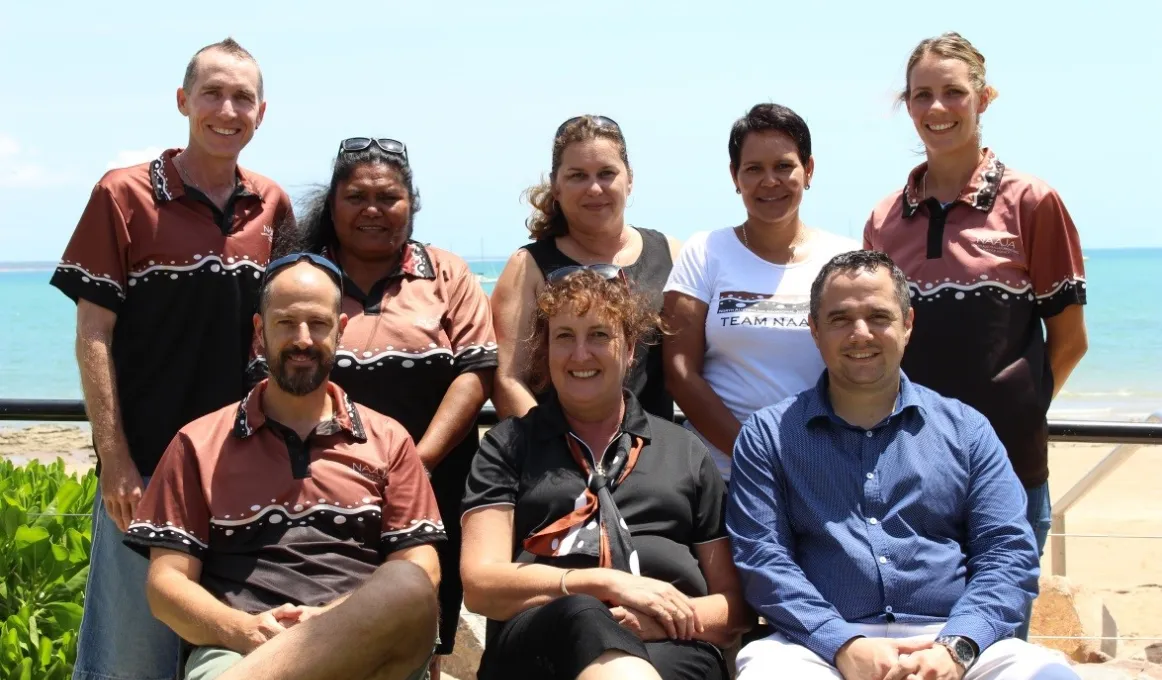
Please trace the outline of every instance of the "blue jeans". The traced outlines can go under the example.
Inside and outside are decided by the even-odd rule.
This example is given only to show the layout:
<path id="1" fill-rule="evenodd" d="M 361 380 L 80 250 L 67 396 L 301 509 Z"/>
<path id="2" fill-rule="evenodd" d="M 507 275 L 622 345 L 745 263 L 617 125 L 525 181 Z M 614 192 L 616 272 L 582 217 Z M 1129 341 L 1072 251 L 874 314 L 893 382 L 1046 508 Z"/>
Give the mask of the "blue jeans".
<path id="1" fill-rule="evenodd" d="M 1025 489 L 1027 497 L 1027 520 L 1031 526 L 1037 544 L 1038 556 L 1042 556 L 1052 522 L 1050 494 L 1048 481 L 1041 485 Z M 1027 640 L 1032 611 L 1032 602 L 1030 602 L 1025 613 L 1024 621 L 1015 632 L 1015 636 L 1022 640 Z"/>
<path id="2" fill-rule="evenodd" d="M 170 629 L 152 616 L 145 595 L 145 582 L 149 561 L 122 544 L 123 534 L 106 513 L 99 487 L 94 501 L 91 554 L 83 616 L 79 633 L 73 680 L 170 680 L 175 677 L 178 669 L 179 639 Z"/>

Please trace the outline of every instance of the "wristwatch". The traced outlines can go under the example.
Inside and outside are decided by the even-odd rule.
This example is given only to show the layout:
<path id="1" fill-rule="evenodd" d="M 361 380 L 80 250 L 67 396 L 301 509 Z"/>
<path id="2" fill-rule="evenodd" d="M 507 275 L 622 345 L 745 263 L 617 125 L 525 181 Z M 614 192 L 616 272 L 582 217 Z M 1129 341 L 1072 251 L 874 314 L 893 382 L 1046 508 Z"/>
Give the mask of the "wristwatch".
<path id="1" fill-rule="evenodd" d="M 935 639 L 935 643 L 946 647 L 951 655 L 954 661 L 966 671 L 975 663 L 977 656 L 976 646 L 969 638 L 961 636 L 952 635 L 950 636 L 940 636 Z"/>

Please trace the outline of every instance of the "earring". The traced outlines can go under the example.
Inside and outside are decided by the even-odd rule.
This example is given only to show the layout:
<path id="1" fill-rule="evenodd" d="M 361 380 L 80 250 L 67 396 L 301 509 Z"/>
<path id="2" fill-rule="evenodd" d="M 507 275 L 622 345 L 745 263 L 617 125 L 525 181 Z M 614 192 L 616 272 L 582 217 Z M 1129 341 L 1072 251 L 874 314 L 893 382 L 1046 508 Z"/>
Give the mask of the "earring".
<path id="1" fill-rule="evenodd" d="M 805 184 L 805 190 L 809 190 L 811 188 L 809 183 L 807 184 Z"/>
<path id="2" fill-rule="evenodd" d="M 741 189 L 737 188 L 736 189 L 736 194 L 742 195 L 741 194 Z"/>

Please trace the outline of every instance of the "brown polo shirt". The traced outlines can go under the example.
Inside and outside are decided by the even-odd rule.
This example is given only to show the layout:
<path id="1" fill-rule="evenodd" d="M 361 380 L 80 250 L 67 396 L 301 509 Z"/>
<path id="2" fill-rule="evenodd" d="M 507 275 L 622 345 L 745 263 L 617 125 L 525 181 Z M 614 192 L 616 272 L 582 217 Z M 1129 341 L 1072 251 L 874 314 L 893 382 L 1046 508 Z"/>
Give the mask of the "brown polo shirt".
<path id="1" fill-rule="evenodd" d="M 350 317 L 338 347 L 332 379 L 350 393 L 353 399 L 401 422 L 416 442 L 422 438 L 453 381 L 462 373 L 496 368 L 497 348 L 488 299 L 476 277 L 462 258 L 441 249 L 408 240 L 396 270 L 363 292 L 348 278 L 344 283 L 343 311 Z M 473 454 L 478 446 L 477 428 L 472 428 L 433 472 L 433 482 L 442 498 L 448 485 L 453 509 L 458 505 Z"/>
<path id="2" fill-rule="evenodd" d="M 912 380 L 975 407 L 988 418 L 1008 452 L 1018 476 L 1028 488 L 1048 480 L 1046 416 L 1054 387 L 1041 321 L 1074 304 L 1086 304 L 1086 288 L 1078 232 L 1059 195 L 1043 181 L 1008 168 L 986 149 L 982 162 L 958 198 L 946 207 L 933 198 L 919 199 L 926 163 L 912 170 L 905 188 L 890 195 L 875 208 L 864 229 L 864 247 L 886 252 L 908 276 L 916 323 L 901 366 Z"/>
<path id="3" fill-rule="evenodd" d="M 97 184 L 50 283 L 75 301 L 86 300 L 117 313 L 112 350 L 122 418 L 130 452 L 142 475 L 150 475 L 164 450 L 180 427 L 202 415 L 242 398 L 246 391 L 245 370 L 251 351 L 252 321 L 261 276 L 269 257 L 274 230 L 293 220 L 290 198 L 277 184 L 262 176 L 239 167 L 236 188 L 223 211 L 195 188 L 185 186 L 171 159 L 179 150 L 172 148 L 150 163 L 109 171 Z"/>
<path id="4" fill-rule="evenodd" d="M 365 407 L 357 406 L 337 384 L 327 386 L 335 407 L 333 419 L 321 424 L 303 441 L 294 431 L 264 416 L 261 399 L 268 381 L 263 381 L 241 402 L 218 410 L 183 427 L 165 453 L 128 530 L 125 543 L 145 556 L 154 547 L 186 552 L 202 561 L 201 585 L 232 608 L 254 613 L 286 603 L 321 606 L 356 588 L 394 551 L 445 540 L 444 527 L 422 464 L 407 433 L 397 422 Z"/>

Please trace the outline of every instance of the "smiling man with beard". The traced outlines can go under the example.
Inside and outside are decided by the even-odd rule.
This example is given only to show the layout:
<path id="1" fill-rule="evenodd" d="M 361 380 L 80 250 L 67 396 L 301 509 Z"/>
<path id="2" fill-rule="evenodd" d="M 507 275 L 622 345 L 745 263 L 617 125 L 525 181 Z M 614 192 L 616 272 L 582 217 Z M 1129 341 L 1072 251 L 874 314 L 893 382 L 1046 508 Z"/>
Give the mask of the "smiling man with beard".
<path id="1" fill-rule="evenodd" d="M 297 253 L 272 261 L 262 282 L 254 328 L 269 358 L 271 378 L 262 381 L 241 401 L 203 417 L 182 428 L 170 444 L 128 530 L 125 544 L 150 558 L 147 593 L 152 613 L 192 646 L 182 677 L 188 680 L 214 679 L 413 678 L 422 675 L 435 647 L 440 568 L 433 544 L 447 539 L 434 495 L 412 440 L 400 423 L 354 402 L 328 378 L 347 317 L 341 313 L 342 276 L 335 265 L 319 255 Z"/>
<path id="2" fill-rule="evenodd" d="M 1065 679 L 1078 677 L 1048 652 L 1012 637 L 1037 590 L 1038 556 L 1031 528 L 1024 518 L 1025 494 L 989 421 L 974 409 L 909 381 L 899 366 L 914 325 L 908 286 L 903 272 L 881 251 L 857 251 L 833 257 L 812 284 L 809 325 L 826 367 L 816 386 L 756 413 L 744 424 L 735 446 L 726 522 L 747 602 L 779 631 L 745 646 L 737 657 L 739 680 L 775 677 L 857 680 L 979 680 Z"/>

